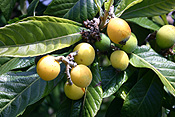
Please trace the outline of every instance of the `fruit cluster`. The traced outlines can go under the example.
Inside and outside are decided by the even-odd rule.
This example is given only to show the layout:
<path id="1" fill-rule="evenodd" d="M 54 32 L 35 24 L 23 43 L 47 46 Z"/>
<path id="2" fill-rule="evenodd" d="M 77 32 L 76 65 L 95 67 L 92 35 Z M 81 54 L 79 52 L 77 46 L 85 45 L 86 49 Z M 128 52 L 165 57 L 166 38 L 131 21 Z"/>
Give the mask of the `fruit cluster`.
<path id="1" fill-rule="evenodd" d="M 101 37 L 101 40 L 95 42 L 95 46 L 98 50 L 102 52 L 107 51 L 112 48 L 114 48 L 114 50 L 110 55 L 110 61 L 106 55 L 104 58 L 106 60 L 102 60 L 102 66 L 107 66 L 111 64 L 114 68 L 120 71 L 123 71 L 128 67 L 129 63 L 129 59 L 128 54 L 134 51 L 136 48 L 138 44 L 136 36 L 132 33 L 130 27 L 126 21 L 120 18 L 111 18 L 107 26 L 107 35 L 106 35 L 102 33 L 100 37 Z"/>
<path id="2" fill-rule="evenodd" d="M 113 51 L 110 56 L 110 62 L 113 67 L 118 70 L 123 71 L 128 67 L 129 61 L 128 53 L 130 53 L 134 51 L 134 50 L 137 46 L 137 40 L 134 34 L 131 33 L 131 29 L 126 21 L 120 18 L 111 18 L 108 24 L 107 29 L 107 35 L 104 33 L 100 33 L 99 26 L 98 28 L 99 23 L 98 20 L 93 19 L 92 22 L 88 20 L 84 22 L 85 26 L 89 28 L 91 30 L 89 31 L 84 31 L 84 30 L 81 32 L 82 36 L 86 41 L 80 43 L 74 47 L 73 52 L 68 55 L 67 57 L 61 56 L 53 57 L 55 56 L 47 55 L 45 56 L 40 59 L 37 64 L 37 72 L 38 74 L 43 80 L 48 81 L 55 79 L 59 74 L 60 72 L 60 63 L 64 63 L 66 66 L 67 81 L 64 86 L 64 91 L 66 96 L 71 99 L 73 100 L 77 100 L 83 97 L 85 90 L 90 84 L 92 80 L 92 75 L 91 71 L 88 66 L 92 64 L 95 58 L 95 49 L 99 52 L 106 52 L 111 49 Z M 116 49 L 113 50 L 111 43 L 115 44 Z M 87 41 L 90 40 L 92 41 Z"/>
<path id="3" fill-rule="evenodd" d="M 81 98 L 82 98 L 85 92 L 85 88 L 89 86 L 92 80 L 92 75 L 91 70 L 87 67 L 94 61 L 95 55 L 95 51 L 93 47 L 90 44 L 86 43 L 80 43 L 74 48 L 73 52 L 68 55 L 67 57 L 61 56 L 53 57 L 55 56 L 47 55 L 43 57 L 37 62 L 37 66 L 36 69 L 38 74 L 43 80 L 48 81 L 55 79 L 59 74 L 60 72 L 60 63 L 62 62 L 66 65 L 67 81 L 64 86 L 64 91 L 66 96 L 71 99 L 73 100 L 77 100 Z M 71 69 L 71 71 L 68 70 Z"/>

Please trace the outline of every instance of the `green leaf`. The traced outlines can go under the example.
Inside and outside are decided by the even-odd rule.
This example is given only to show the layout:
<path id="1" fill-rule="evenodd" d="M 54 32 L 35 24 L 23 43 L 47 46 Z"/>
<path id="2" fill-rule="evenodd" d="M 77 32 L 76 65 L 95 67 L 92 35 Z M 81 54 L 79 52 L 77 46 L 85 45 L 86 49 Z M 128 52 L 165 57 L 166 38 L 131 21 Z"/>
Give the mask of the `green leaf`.
<path id="1" fill-rule="evenodd" d="M 35 14 L 35 10 L 39 2 L 39 0 L 33 0 L 30 4 L 27 10 L 27 15 L 30 16 L 34 16 Z"/>
<path id="2" fill-rule="evenodd" d="M 96 15 L 98 12 L 98 8 L 94 0 L 53 0 L 49 6 L 47 8 L 45 12 L 45 14 L 53 16 L 61 17 L 73 20 L 79 22 L 83 23 L 82 22 L 88 19 L 93 19 Z M 99 0 L 101 1 L 103 0 Z"/>
<path id="3" fill-rule="evenodd" d="M 81 27 L 67 22 L 69 22 L 69 20 L 66 21 L 59 18 L 57 19 L 61 22 L 56 22 L 55 18 L 52 19 L 55 21 L 43 21 L 31 20 L 20 22 L 14 24 L 8 25 L 2 28 L 0 28 L 0 56 L 6 56 L 23 57 L 34 56 L 49 53 L 69 46 L 77 42 L 81 39 L 81 35 L 80 32 L 82 29 Z"/>
<path id="4" fill-rule="evenodd" d="M 137 18 L 127 19 L 127 21 L 135 23 L 142 27 L 156 31 L 157 30 L 159 30 L 160 26 L 159 26 L 151 20 L 146 17 L 139 17 L 141 18 Z"/>
<path id="5" fill-rule="evenodd" d="M 23 68 L 31 66 L 33 63 L 34 65 L 34 58 L 14 58 L 10 60 L 1 66 L 0 67 L 0 75 L 14 69 L 21 68 Z"/>
<path id="6" fill-rule="evenodd" d="M 111 66 L 109 67 L 108 67 L 102 70 L 101 72 L 102 82 L 103 94 L 103 98 L 109 97 L 110 96 L 116 92 L 122 85 L 123 83 L 127 81 L 128 77 L 126 71 L 122 72 L 117 72 L 116 69 L 115 69 Z"/>
<path id="7" fill-rule="evenodd" d="M 116 7 L 114 12 L 116 16 L 116 17 L 120 17 L 124 11 L 125 11 L 129 8 L 135 5 L 136 4 L 137 4 L 143 1 L 144 0 L 120 0 L 120 1 L 117 5 L 117 7 Z"/>
<path id="8" fill-rule="evenodd" d="M 145 74 L 144 75 L 136 84 L 130 91 L 127 95 L 127 96 L 124 102 L 123 106 L 121 110 L 121 116 L 134 117 L 151 117 L 155 116 L 157 112 L 158 112 L 161 107 L 161 103 L 163 98 L 163 86 L 156 74 L 152 71 L 150 71 Z"/>
<path id="9" fill-rule="evenodd" d="M 23 15 L 27 14 L 27 5 L 26 0 L 19 0 L 20 5 L 18 6 L 20 6 L 20 10 L 22 14 Z"/>
<path id="10" fill-rule="evenodd" d="M 55 17 L 51 16 L 36 16 L 32 17 L 28 17 L 21 20 L 19 21 L 27 21 L 31 20 L 40 21 L 45 21 L 57 23 L 65 23 L 72 24 L 78 26 L 82 26 L 82 24 L 74 21 L 62 18 Z"/>
<path id="11" fill-rule="evenodd" d="M 49 94 L 52 90 L 64 76 L 65 68 L 66 67 L 61 64 L 62 69 L 60 74 L 57 77 L 57 78 L 51 81 L 45 81 L 40 78 L 36 72 L 36 70 L 35 68 L 29 71 L 25 72 L 10 72 L 0 75 L 0 116 L 5 117 L 14 117 L 24 110 L 27 106 L 32 104 L 38 101 L 45 96 Z"/>
<path id="12" fill-rule="evenodd" d="M 57 117 L 76 117 L 80 116 L 80 112 L 82 103 L 82 99 L 75 101 L 74 101 L 70 99 L 66 98 L 63 102 L 63 104 L 62 102 L 58 109 Z"/>
<path id="13" fill-rule="evenodd" d="M 175 7 L 175 0 L 142 0 L 144 1 L 140 3 L 135 5 L 132 7 L 128 9 L 123 13 L 121 17 L 125 19 L 128 18 L 143 17 L 148 17 L 157 16 L 168 13 L 168 12 L 172 11 Z"/>
<path id="14" fill-rule="evenodd" d="M 111 66 L 109 67 L 108 67 L 102 70 L 101 72 L 102 82 L 103 94 L 103 98 L 104 98 L 108 97 L 112 95 L 117 92 L 120 88 L 128 79 L 135 71 L 135 69 L 131 66 L 128 67 L 127 70 L 123 71 L 124 72 L 119 72 Z"/>
<path id="15" fill-rule="evenodd" d="M 10 17 L 16 2 L 16 0 L 0 0 L 0 10 L 3 14 L 7 21 L 8 20 L 9 20 Z"/>
<path id="16" fill-rule="evenodd" d="M 105 1 L 104 6 L 104 7 L 107 12 L 114 3 L 114 0 L 110 0 L 106 2 Z"/>
<path id="17" fill-rule="evenodd" d="M 98 65 L 99 64 L 95 62 L 91 67 L 91 71 L 93 75 L 93 79 L 90 85 L 87 87 L 85 100 L 83 108 L 83 116 L 90 117 L 94 117 L 97 113 L 100 108 L 102 101 L 103 97 L 103 93 L 101 85 L 101 81 L 100 70 Z"/>
<path id="18" fill-rule="evenodd" d="M 129 67 L 132 67 L 132 69 L 130 68 L 127 72 L 127 74 L 129 74 L 128 76 L 128 80 L 124 83 L 122 85 L 119 89 L 115 94 L 116 97 L 119 97 L 123 99 L 124 100 L 125 100 L 128 93 L 135 84 L 137 83 L 140 69 L 138 69 L 130 65 Z M 146 71 L 145 68 L 144 71 Z M 128 73 L 129 70 L 130 73 Z"/>
<path id="19" fill-rule="evenodd" d="M 4 64 L 10 60 L 12 58 L 8 57 L 0 57 L 0 66 Z"/>
<path id="20" fill-rule="evenodd" d="M 115 97 L 109 106 L 106 113 L 105 117 L 120 117 L 120 112 L 123 105 L 124 100 L 122 98 L 116 97 Z"/>
<path id="21" fill-rule="evenodd" d="M 3 14 L 0 12 L 0 27 L 4 26 L 4 24 L 5 26 L 7 22 Z"/>
<path id="22" fill-rule="evenodd" d="M 142 46 L 138 48 L 134 51 L 135 52 L 131 54 L 130 59 L 130 63 L 135 67 L 145 68 L 149 68 L 151 69 L 157 74 L 164 85 L 173 96 L 175 96 L 175 89 L 174 80 L 173 80 L 175 77 L 175 63 L 166 59 L 162 57 L 158 54 L 152 49 L 146 46 Z"/>

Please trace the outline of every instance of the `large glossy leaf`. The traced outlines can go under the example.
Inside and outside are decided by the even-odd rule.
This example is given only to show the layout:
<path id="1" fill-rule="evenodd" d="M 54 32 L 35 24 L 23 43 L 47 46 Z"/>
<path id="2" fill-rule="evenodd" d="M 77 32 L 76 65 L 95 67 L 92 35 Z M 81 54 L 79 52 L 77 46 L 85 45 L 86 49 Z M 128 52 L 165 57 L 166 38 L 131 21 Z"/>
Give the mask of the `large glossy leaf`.
<path id="1" fill-rule="evenodd" d="M 24 21 L 9 25 L 6 26 L 2 28 L 0 28 L 0 56 L 8 56 L 23 57 L 34 56 L 42 54 L 45 54 L 53 51 L 67 47 L 75 43 L 81 39 L 81 35 L 79 32 L 83 29 L 79 26 L 75 25 L 71 23 L 66 23 L 71 21 L 58 18 L 59 23 L 58 21 L 57 23 L 54 17 L 53 21 L 49 21 L 53 18 L 49 18 L 51 19 L 46 21 L 32 20 Z M 48 18 L 39 18 L 42 19 L 50 19 Z"/>
<path id="2" fill-rule="evenodd" d="M 137 49 L 134 53 L 131 54 L 130 62 L 133 66 L 143 68 L 149 68 L 151 69 L 157 74 L 164 85 L 173 96 L 175 96 L 175 85 L 174 81 L 175 77 L 175 63 L 166 59 L 167 58 L 162 57 L 152 49 L 146 46 L 142 46 L 138 48 Z"/>
<path id="3" fill-rule="evenodd" d="M 85 100 L 83 108 L 83 116 L 86 117 L 94 117 L 97 113 L 100 108 L 102 101 L 103 97 L 103 93 L 101 85 L 101 81 L 100 70 L 98 64 L 99 63 L 94 63 L 92 67 L 91 65 L 91 70 L 93 75 L 93 79 L 91 83 L 87 88 Z"/>
<path id="4" fill-rule="evenodd" d="M 10 17 L 11 15 L 11 14 L 16 2 L 16 0 L 0 0 L 0 10 L 3 14 L 7 21 Z"/>
<path id="5" fill-rule="evenodd" d="M 153 71 L 150 71 L 145 74 L 144 75 L 136 84 L 130 91 L 127 95 L 127 96 L 123 104 L 123 106 L 121 110 L 121 116 L 134 117 L 151 117 L 155 116 L 161 107 L 161 103 L 163 98 L 163 86 L 161 82 L 157 76 Z"/>
<path id="6" fill-rule="evenodd" d="M 96 16 L 97 12 L 98 14 L 98 9 L 96 4 L 94 0 L 53 0 L 49 6 L 47 8 L 45 12 L 45 14 L 59 17 L 63 17 L 69 19 L 79 22 L 82 22 L 88 19 L 91 19 Z M 103 0 L 99 0 L 101 1 Z"/>
<path id="7" fill-rule="evenodd" d="M 117 17 L 120 17 L 124 11 L 133 6 L 136 4 L 137 4 L 143 1 L 144 0 L 121 0 L 117 5 L 117 7 L 116 7 L 114 12 Z"/>
<path id="8" fill-rule="evenodd" d="M 0 75 L 0 116 L 3 117 L 14 117 L 24 110 L 27 106 L 32 104 L 36 102 L 45 96 L 49 94 L 52 90 L 64 76 L 65 68 L 65 66 L 61 65 L 62 70 L 58 77 L 55 79 L 51 81 L 45 81 L 40 78 L 36 72 L 35 68 L 29 71 L 25 72 L 8 72 L 4 74 Z"/>
<path id="9" fill-rule="evenodd" d="M 128 18 L 143 17 L 148 17 L 157 16 L 168 13 L 168 12 L 172 11 L 175 7 L 175 0 L 142 0 L 144 1 L 140 3 L 135 5 L 132 7 L 128 9 L 123 13 L 121 17 L 124 18 Z"/>
<path id="10" fill-rule="evenodd" d="M 128 77 L 128 75 L 126 71 L 122 72 L 119 72 L 111 66 L 109 67 L 108 67 L 102 70 L 101 72 L 102 82 L 103 94 L 103 98 L 109 97 L 110 96 L 116 92 L 121 86 L 121 85 L 127 81 Z"/>
<path id="11" fill-rule="evenodd" d="M 31 57 L 25 58 L 16 58 L 18 57 L 14 58 L 10 60 L 1 66 L 0 67 L 0 75 L 14 69 L 21 68 L 23 68 L 31 66 L 33 63 L 34 65 L 34 58 L 29 58 Z"/>
<path id="12" fill-rule="evenodd" d="M 139 17 L 141 18 L 137 18 L 127 19 L 127 21 L 132 22 L 138 24 L 138 25 L 148 29 L 154 30 L 155 31 L 159 29 L 161 27 L 159 26 L 151 20 L 146 17 Z"/>

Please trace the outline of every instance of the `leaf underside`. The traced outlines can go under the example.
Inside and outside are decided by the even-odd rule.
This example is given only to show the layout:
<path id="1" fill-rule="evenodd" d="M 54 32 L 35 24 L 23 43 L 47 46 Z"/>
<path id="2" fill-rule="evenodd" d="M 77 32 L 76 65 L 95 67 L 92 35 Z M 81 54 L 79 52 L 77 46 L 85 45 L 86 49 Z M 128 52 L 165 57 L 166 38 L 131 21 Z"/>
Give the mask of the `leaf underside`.
<path id="1" fill-rule="evenodd" d="M 157 74 L 164 85 L 173 96 L 175 96 L 175 78 L 175 63 L 171 61 L 170 61 L 165 58 L 161 56 L 152 49 L 146 46 L 142 46 L 136 49 L 131 55 L 130 63 L 135 67 L 145 68 L 149 68 L 151 69 Z"/>
<path id="2" fill-rule="evenodd" d="M 30 20 L 16 23 L 14 24 L 8 25 L 2 28 L 0 28 L 0 56 L 8 56 L 21 57 L 34 56 L 44 54 L 67 47 L 75 43 L 81 39 L 81 34 L 79 33 L 82 29 L 81 27 L 73 24 L 73 22 L 71 23 L 66 23 L 68 22 L 72 22 L 68 20 L 63 20 L 59 18 L 58 19 L 59 22 L 55 22 L 58 21 L 53 18 L 53 20 L 54 21 L 50 21 L 52 18 L 51 19 L 47 18 L 39 18 L 40 20 Z M 41 20 L 47 20 L 48 21 L 39 21 Z M 29 18 L 29 19 L 33 19 L 31 18 Z M 38 18 L 32 18 L 36 19 Z"/>

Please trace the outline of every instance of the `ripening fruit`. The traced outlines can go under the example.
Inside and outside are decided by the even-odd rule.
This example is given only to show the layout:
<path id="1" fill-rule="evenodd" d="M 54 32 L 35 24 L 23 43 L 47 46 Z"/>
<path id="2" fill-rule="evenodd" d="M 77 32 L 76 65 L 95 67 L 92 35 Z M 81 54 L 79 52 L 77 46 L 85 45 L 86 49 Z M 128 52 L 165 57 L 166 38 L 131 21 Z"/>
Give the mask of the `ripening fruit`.
<path id="1" fill-rule="evenodd" d="M 73 51 L 77 51 L 78 49 L 78 55 L 75 56 L 74 59 L 77 64 L 82 64 L 87 66 L 91 64 L 92 64 L 93 60 L 94 62 L 95 55 L 95 51 L 93 47 L 88 43 L 81 43 L 77 45 L 73 50 Z"/>
<path id="2" fill-rule="evenodd" d="M 157 32 L 156 37 L 156 42 L 158 46 L 162 49 L 166 49 L 169 48 L 173 46 L 175 42 L 175 27 L 172 25 L 166 25 L 162 26 Z"/>
<path id="3" fill-rule="evenodd" d="M 92 74 L 90 69 L 86 66 L 81 64 L 82 65 L 77 65 L 76 67 L 72 68 L 70 75 L 71 75 L 71 79 L 74 84 L 79 87 L 84 88 L 90 85 L 90 84 L 92 80 Z"/>
<path id="4" fill-rule="evenodd" d="M 129 58 L 127 54 L 122 50 L 117 50 L 113 52 L 110 57 L 111 65 L 115 68 L 119 70 L 123 71 L 128 67 L 129 63 Z"/>
<path id="5" fill-rule="evenodd" d="M 71 86 L 67 81 L 64 86 L 64 90 L 65 94 L 68 98 L 73 100 L 77 100 L 83 97 L 83 96 L 85 92 L 85 88 L 81 88 L 73 84 Z"/>
<path id="6" fill-rule="evenodd" d="M 120 45 L 120 48 L 126 52 L 126 53 L 130 53 L 134 51 L 137 47 L 138 43 L 136 36 L 132 33 L 129 39 L 126 43 L 125 45 Z"/>
<path id="7" fill-rule="evenodd" d="M 110 49 L 111 43 L 111 42 L 108 36 L 103 33 L 100 34 L 101 40 L 100 41 L 96 41 L 95 43 L 95 47 L 101 51 L 106 51 Z"/>
<path id="8" fill-rule="evenodd" d="M 131 30 L 130 27 L 126 21 L 120 18 L 111 18 L 108 24 L 107 29 L 107 33 L 109 37 L 114 43 L 118 44 L 122 44 L 126 42 L 129 38 L 131 34 Z"/>
<path id="9" fill-rule="evenodd" d="M 60 66 L 59 62 L 54 59 L 54 56 L 48 55 L 47 55 L 43 57 L 38 61 L 36 69 L 37 69 L 37 72 L 38 74 L 43 80 L 48 81 L 52 80 L 56 78 L 60 72 Z"/>

